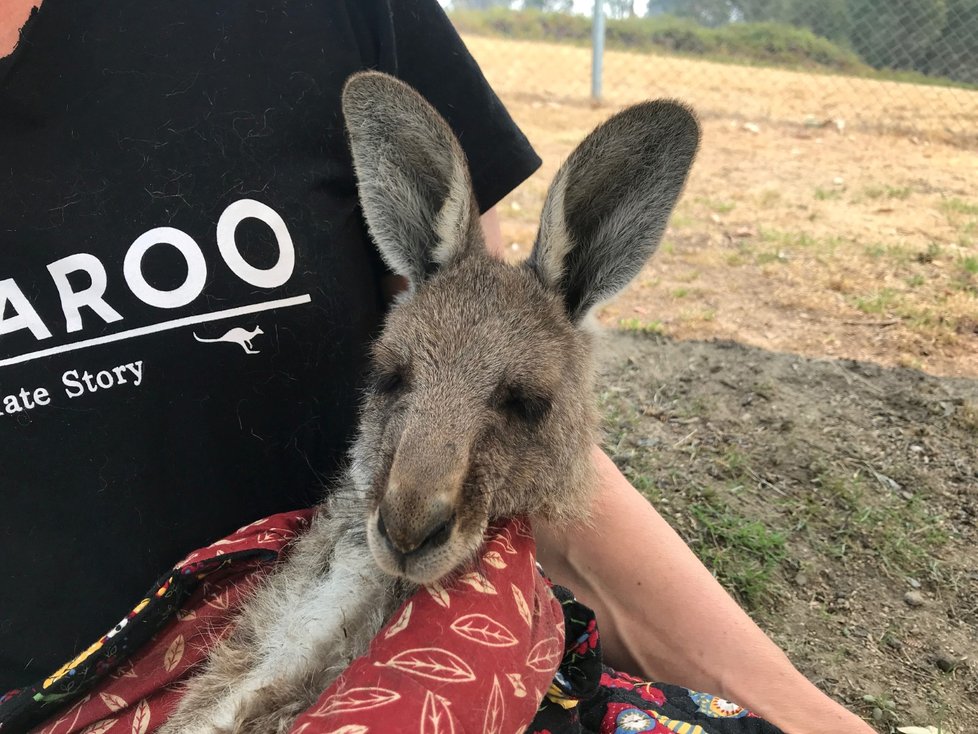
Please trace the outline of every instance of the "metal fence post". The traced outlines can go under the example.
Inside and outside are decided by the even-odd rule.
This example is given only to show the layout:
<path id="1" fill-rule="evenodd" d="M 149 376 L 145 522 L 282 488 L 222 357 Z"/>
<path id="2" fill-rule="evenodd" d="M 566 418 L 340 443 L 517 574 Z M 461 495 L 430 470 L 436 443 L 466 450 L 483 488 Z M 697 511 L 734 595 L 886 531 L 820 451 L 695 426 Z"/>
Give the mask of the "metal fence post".
<path id="1" fill-rule="evenodd" d="M 591 97 L 594 102 L 600 102 L 602 95 L 603 56 L 604 54 L 605 28 L 604 0 L 595 0 L 593 13 L 592 36 L 592 74 Z"/>

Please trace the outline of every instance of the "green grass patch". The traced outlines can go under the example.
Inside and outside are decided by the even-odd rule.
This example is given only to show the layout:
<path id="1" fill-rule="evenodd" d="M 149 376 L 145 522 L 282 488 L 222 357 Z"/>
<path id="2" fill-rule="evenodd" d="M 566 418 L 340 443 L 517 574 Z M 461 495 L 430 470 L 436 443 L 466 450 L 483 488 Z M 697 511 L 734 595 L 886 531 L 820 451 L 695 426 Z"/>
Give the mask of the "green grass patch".
<path id="1" fill-rule="evenodd" d="M 789 259 L 783 251 L 767 251 L 758 253 L 755 256 L 755 264 L 761 266 L 774 263 L 782 264 L 788 262 Z"/>
<path id="2" fill-rule="evenodd" d="M 853 304 L 856 308 L 864 313 L 871 314 L 881 314 L 889 312 L 897 303 L 899 299 L 898 293 L 894 289 L 884 288 L 868 296 L 858 296 L 853 299 Z"/>
<path id="3" fill-rule="evenodd" d="M 901 495 L 886 487 L 869 473 L 860 470 L 845 474 L 836 469 L 821 471 L 814 481 L 814 488 L 809 494 L 788 502 L 790 515 L 794 518 L 796 531 L 808 531 L 813 547 L 842 562 L 852 555 L 867 555 L 876 559 L 888 572 L 926 577 L 935 572 L 934 556 L 947 542 L 949 537 L 944 527 L 943 517 L 932 510 L 929 503 L 919 494 Z"/>
<path id="4" fill-rule="evenodd" d="M 978 203 L 969 202 L 959 198 L 951 198 L 949 199 L 944 199 L 940 202 L 939 207 L 945 214 L 953 214 L 971 216 L 978 216 Z"/>
<path id="5" fill-rule="evenodd" d="M 662 335 L 664 326 L 661 321 L 648 321 L 637 318 L 620 318 L 617 325 L 621 330 L 633 333 L 648 335 Z"/>
<path id="6" fill-rule="evenodd" d="M 853 51 L 803 28 L 775 22 L 733 23 L 714 28 L 704 27 L 689 19 L 662 15 L 654 17 L 640 17 L 608 20 L 606 24 L 606 45 L 612 49 L 705 58 L 720 62 L 794 69 L 922 84 L 975 89 L 978 85 L 913 71 L 874 68 L 865 62 Z M 498 36 L 520 40 L 559 42 L 589 47 L 591 41 L 591 17 L 531 10 L 516 11 L 498 7 L 485 10 L 455 10 L 449 15 L 460 32 L 477 35 Z"/>
<path id="7" fill-rule="evenodd" d="M 843 237 L 833 236 L 820 238 L 803 231 L 788 231 L 762 228 L 759 232 L 759 237 L 761 241 L 778 245 L 780 248 L 801 249 L 810 250 L 825 254 L 832 254 L 838 246 L 844 242 Z"/>
<path id="8" fill-rule="evenodd" d="M 681 310 L 678 319 L 680 323 L 694 323 L 703 321 L 708 322 L 715 320 L 716 316 L 716 309 L 708 308 L 703 309 L 689 308 Z"/>
<path id="9" fill-rule="evenodd" d="M 669 227 L 676 229 L 690 227 L 697 223 L 697 220 L 684 211 L 682 212 L 674 212 L 670 218 L 669 223 Z"/>
<path id="10" fill-rule="evenodd" d="M 720 61 L 859 74 L 873 74 L 872 69 L 853 52 L 807 30 L 776 23 L 737 23 L 715 28 L 704 27 L 691 20 L 664 15 L 650 18 L 609 19 L 606 24 L 606 44 L 608 48 L 642 52 L 654 52 L 703 57 Z M 589 45 L 591 41 L 591 21 L 590 17 L 530 10 L 516 11 L 494 7 L 486 11 L 458 10 L 451 13 L 452 21 L 461 32 L 481 35 L 500 36 L 521 40 L 547 41 Z"/>
<path id="11" fill-rule="evenodd" d="M 748 478 L 750 470 L 750 458 L 737 448 L 729 447 L 716 459 L 716 467 L 720 476 L 724 476 L 734 481 L 742 481 Z"/>
<path id="12" fill-rule="evenodd" d="M 876 260 L 881 260 L 886 259 L 901 264 L 907 264 L 912 262 L 915 258 L 915 254 L 902 245 L 894 244 L 886 244 L 878 242 L 874 242 L 865 246 L 864 251 L 869 258 Z"/>
<path id="13" fill-rule="evenodd" d="M 955 414 L 956 422 L 977 438 L 978 438 L 978 402 L 965 402 Z"/>
<path id="14" fill-rule="evenodd" d="M 824 189 L 820 187 L 816 187 L 814 196 L 816 200 L 823 201 L 836 200 L 842 197 L 842 189 L 836 188 L 828 189 Z"/>
<path id="15" fill-rule="evenodd" d="M 699 557 L 725 587 L 732 592 L 747 609 L 754 611 L 770 601 L 776 587 L 774 575 L 787 555 L 785 534 L 772 530 L 754 518 L 748 517 L 713 495 L 698 499 L 687 508 L 701 530 L 699 537 L 693 542 L 693 547 Z"/>
<path id="16" fill-rule="evenodd" d="M 725 263 L 731 267 L 740 267 L 751 263 L 747 256 L 747 251 L 745 251 L 728 254 L 725 258 Z"/>
<path id="17" fill-rule="evenodd" d="M 705 198 L 696 199 L 701 204 L 705 206 L 713 212 L 720 214 L 725 214 L 734 210 L 736 206 L 735 202 Z"/>
<path id="18" fill-rule="evenodd" d="M 864 196 L 870 199 L 892 199 L 903 200 L 908 198 L 914 191 L 912 187 L 908 186 L 898 187 L 887 185 L 867 186 L 863 191 Z"/>
<path id="19" fill-rule="evenodd" d="M 957 290 L 972 294 L 978 295 L 978 257 L 972 256 L 966 256 L 957 261 L 957 271 L 951 279 L 951 286 Z"/>

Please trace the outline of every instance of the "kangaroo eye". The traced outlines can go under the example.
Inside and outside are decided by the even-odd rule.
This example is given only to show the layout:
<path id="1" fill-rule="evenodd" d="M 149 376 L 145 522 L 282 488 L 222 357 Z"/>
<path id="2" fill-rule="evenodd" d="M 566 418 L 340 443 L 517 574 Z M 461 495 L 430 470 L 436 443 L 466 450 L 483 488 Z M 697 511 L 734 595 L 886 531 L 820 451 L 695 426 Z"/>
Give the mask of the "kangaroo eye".
<path id="1" fill-rule="evenodd" d="M 500 393 L 499 405 L 502 412 L 512 417 L 529 424 L 536 424 L 543 420 L 550 411 L 552 404 L 551 398 L 543 393 L 523 385 L 509 385 L 503 387 Z"/>
<path id="2" fill-rule="evenodd" d="M 379 394 L 390 395 L 399 392 L 404 386 L 406 382 L 403 370 L 399 369 L 381 371 L 374 375 L 373 388 L 375 392 Z"/>

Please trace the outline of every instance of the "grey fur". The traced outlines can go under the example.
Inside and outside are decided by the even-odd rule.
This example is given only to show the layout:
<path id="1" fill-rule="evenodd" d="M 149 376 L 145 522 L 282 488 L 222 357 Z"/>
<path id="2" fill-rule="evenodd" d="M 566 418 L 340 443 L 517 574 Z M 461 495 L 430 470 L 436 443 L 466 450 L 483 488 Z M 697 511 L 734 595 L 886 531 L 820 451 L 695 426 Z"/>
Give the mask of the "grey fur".
<path id="1" fill-rule="evenodd" d="M 361 655 L 384 622 L 417 587 L 454 573 L 472 560 L 490 519 L 532 514 L 564 522 L 586 520 L 596 419 L 592 396 L 591 336 L 579 323 L 589 308 L 629 282 L 655 247 L 682 186 L 698 142 L 698 125 L 687 109 L 672 103 L 652 103 L 625 110 L 590 135 L 559 172 L 546 204 L 537 245 L 529 264 L 510 267 L 486 253 L 464 158 L 447 124 L 414 90 L 385 75 L 369 72 L 353 76 L 344 90 L 344 107 L 364 211 L 371 233 L 388 263 L 409 279 L 411 290 L 391 311 L 372 352 L 374 378 L 364 397 L 358 434 L 346 476 L 317 511 L 311 528 L 243 608 L 232 635 L 216 645 L 162 734 L 283 733 L 355 656 Z"/>
<path id="2" fill-rule="evenodd" d="M 360 197 L 371 235 L 388 265 L 397 273 L 407 278 L 412 289 L 439 266 L 447 263 L 459 247 L 482 245 L 481 230 L 465 158 L 457 139 L 435 110 L 416 92 L 392 77 L 378 73 L 365 73 L 357 76 L 357 84 L 347 84 L 343 96 L 343 109 L 350 138 Z"/>
<path id="3" fill-rule="evenodd" d="M 578 322 L 595 305 L 614 295 L 636 276 L 660 242 L 669 217 L 682 190 L 699 143 L 699 128 L 693 113 L 677 102 L 658 100 L 635 105 L 615 115 L 588 136 L 558 171 L 545 203 L 540 232 L 529 262 L 543 280 L 563 293 L 572 319 Z"/>

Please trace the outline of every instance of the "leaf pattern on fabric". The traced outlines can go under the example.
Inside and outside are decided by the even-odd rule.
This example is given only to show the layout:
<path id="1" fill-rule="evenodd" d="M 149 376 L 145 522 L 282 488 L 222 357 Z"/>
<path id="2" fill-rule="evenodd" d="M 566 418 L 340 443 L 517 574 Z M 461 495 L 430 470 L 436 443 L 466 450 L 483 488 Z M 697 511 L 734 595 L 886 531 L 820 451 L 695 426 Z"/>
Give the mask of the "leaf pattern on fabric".
<path id="1" fill-rule="evenodd" d="M 455 722 L 450 710 L 448 700 L 428 690 L 426 694 L 421 716 L 420 729 L 420 734 L 455 734 Z"/>
<path id="2" fill-rule="evenodd" d="M 522 538 L 533 541 L 534 537 L 532 531 L 528 522 L 520 518 L 516 518 L 509 524 L 515 534 Z"/>
<path id="3" fill-rule="evenodd" d="M 195 563 L 184 562 L 159 579 L 114 629 L 101 638 L 102 645 L 82 662 L 74 661 L 60 677 L 51 676 L 46 687 L 41 682 L 10 694 L 0 695 L 0 720 L 3 731 L 54 734 L 79 734 L 87 729 L 101 730 L 113 723 L 111 734 L 138 732 L 145 727 L 148 734 L 157 729 L 183 693 L 182 680 L 204 658 L 207 648 L 229 631 L 232 616 L 277 555 L 273 549 L 260 548 L 245 534 L 224 547 L 237 549 L 218 559 L 214 547 L 194 552 Z M 270 521 L 284 530 L 300 527 L 304 514 L 312 510 L 280 514 Z M 225 611 L 206 604 L 203 599 L 220 594 L 229 602 Z M 183 654 L 177 655 L 181 643 L 173 644 L 176 637 L 183 636 Z"/>
<path id="4" fill-rule="evenodd" d="M 463 574 L 458 578 L 458 582 L 466 584 L 470 586 L 478 592 L 489 595 L 496 595 L 497 591 L 494 585 L 481 573 L 477 571 L 473 571 L 468 573 Z"/>
<path id="5" fill-rule="evenodd" d="M 172 672 L 176 667 L 184 655 L 185 647 L 185 640 L 182 634 L 175 637 L 167 649 L 163 659 L 163 669 L 167 672 Z"/>
<path id="6" fill-rule="evenodd" d="M 128 705 L 127 701 L 119 695 L 103 692 L 99 694 L 100 698 L 106 706 L 111 712 L 117 712 L 127 707 Z"/>
<path id="7" fill-rule="evenodd" d="M 553 734 L 614 733 L 616 716 L 625 709 L 644 714 L 660 732 L 695 731 L 704 734 L 780 734 L 776 728 L 747 711 L 731 716 L 726 703 L 710 697 L 723 719 L 696 711 L 695 692 L 663 684 L 652 684 L 602 667 L 594 616 L 565 589 L 550 587 L 536 568 L 532 542 L 508 523 L 490 528 L 478 568 L 501 594 L 488 595 L 459 580 L 430 587 L 407 602 L 373 641 L 370 654 L 355 661 L 341 679 L 298 719 L 291 734 L 377 734 L 420 727 L 420 734 L 453 734 L 464 731 L 515 734 L 524 730 Z M 197 551 L 177 571 L 143 598 L 113 642 L 87 660 L 88 671 L 81 667 L 40 692 L 59 704 L 69 690 L 72 696 L 53 723 L 41 722 L 43 734 L 153 734 L 182 696 L 181 682 L 204 660 L 208 647 L 230 631 L 236 611 L 263 577 L 276 552 L 271 544 L 256 548 L 259 531 L 283 539 L 305 524 L 303 513 L 289 513 L 255 524 L 261 526 L 220 545 L 229 552 L 219 559 L 215 547 Z M 147 625 L 146 614 L 162 608 L 168 611 L 134 651 L 125 649 L 126 635 Z M 38 687 L 0 696 L 0 721 L 12 702 L 34 705 Z M 429 647 L 433 630 L 443 634 L 437 641 L 448 649 Z M 10 731 L 39 730 L 14 724 Z M 178 598 L 167 596 L 177 587 L 184 590 Z"/>
<path id="8" fill-rule="evenodd" d="M 442 648 L 426 647 L 424 648 L 414 648 L 400 652 L 384 663 L 376 662 L 377 666 L 394 668 L 401 671 L 437 681 L 460 683 L 475 680 L 475 675 L 470 666 L 456 654 Z"/>
<path id="9" fill-rule="evenodd" d="M 563 652 L 561 640 L 556 637 L 548 637 L 535 645 L 529 652 L 526 663 L 531 668 L 539 672 L 556 671 L 559 664 L 563 656 Z"/>
<path id="10" fill-rule="evenodd" d="M 318 718 L 373 709 L 393 703 L 402 697 L 399 693 L 390 689 L 376 686 L 372 687 L 356 687 L 341 691 L 332 697 L 324 701 L 314 710 L 309 713 L 310 717 Z"/>
<path id="11" fill-rule="evenodd" d="M 509 647 L 517 644 L 518 640 L 504 625 L 487 615 L 479 613 L 473 613 L 458 618 L 449 626 L 453 631 L 465 638 L 479 644 L 491 647 Z"/>
<path id="12" fill-rule="evenodd" d="M 77 723 L 85 705 L 91 700 L 92 696 L 89 694 L 80 699 L 76 704 L 66 711 L 64 715 L 48 727 L 42 730 L 41 734 L 52 734 L 57 731 L 62 724 L 70 718 L 72 719 L 72 723 L 64 727 L 63 731 L 69 731 L 73 730 Z"/>
<path id="13" fill-rule="evenodd" d="M 498 676 L 493 675 L 493 683 L 486 711 L 486 716 L 484 722 L 482 731 L 486 734 L 502 734 L 503 726 L 505 719 L 505 704 Z"/>
<path id="14" fill-rule="evenodd" d="M 513 688 L 513 695 L 519 698 L 524 698 L 527 694 L 527 690 L 522 679 L 521 673 L 508 673 L 507 677 Z"/>
<path id="15" fill-rule="evenodd" d="M 221 611 L 227 611 L 230 607 L 230 601 L 228 593 L 225 589 L 220 591 L 217 591 L 207 596 L 204 601 L 207 605 Z"/>
<path id="16" fill-rule="evenodd" d="M 128 662 L 120 665 L 111 675 L 112 678 L 120 678 L 124 677 L 129 678 L 135 678 L 139 676 L 134 670 L 133 662 Z"/>
<path id="17" fill-rule="evenodd" d="M 507 528 L 501 528 L 499 532 L 490 542 L 491 545 L 499 546 L 503 552 L 509 555 L 517 555 L 517 551 L 512 542 L 512 536 Z"/>
<path id="18" fill-rule="evenodd" d="M 448 593 L 442 584 L 438 582 L 433 582 L 433 583 L 425 585 L 424 588 L 440 607 L 450 608 L 450 601 Z"/>
<path id="19" fill-rule="evenodd" d="M 482 556 L 482 560 L 488 565 L 499 570 L 506 568 L 507 565 L 502 555 L 496 551 L 488 551 Z"/>
<path id="20" fill-rule="evenodd" d="M 131 726 L 131 734 L 146 734 L 150 725 L 152 712 L 150 706 L 146 700 L 142 698 L 135 708 Z"/>
<path id="21" fill-rule="evenodd" d="M 257 542 L 260 544 L 278 543 L 282 539 L 283 535 L 273 532 L 267 531 L 259 534 Z M 294 538 L 294 533 L 291 537 L 285 539 L 290 540 Z"/>
<path id="22" fill-rule="evenodd" d="M 531 612 L 524 595 L 521 589 L 514 583 L 511 586 L 513 597 L 519 614 L 524 621 L 528 626 L 532 626 L 532 617 Z"/>
<path id="23" fill-rule="evenodd" d="M 119 720 L 112 718 L 114 719 L 105 719 L 91 724 L 83 729 L 79 734 L 104 734 L 117 724 Z"/>
<path id="24" fill-rule="evenodd" d="M 234 538 L 230 537 L 218 540 L 213 543 L 209 546 L 213 548 L 225 545 L 233 544 L 237 542 Z M 261 540 L 257 541 L 261 543 Z"/>
<path id="25" fill-rule="evenodd" d="M 384 633 L 385 639 L 389 639 L 407 628 L 409 624 L 413 607 L 413 602 L 409 602 L 404 608 L 402 612 L 397 619 Z"/>

